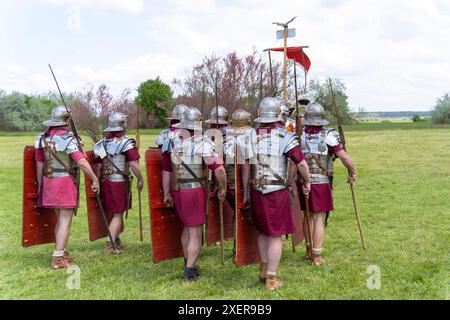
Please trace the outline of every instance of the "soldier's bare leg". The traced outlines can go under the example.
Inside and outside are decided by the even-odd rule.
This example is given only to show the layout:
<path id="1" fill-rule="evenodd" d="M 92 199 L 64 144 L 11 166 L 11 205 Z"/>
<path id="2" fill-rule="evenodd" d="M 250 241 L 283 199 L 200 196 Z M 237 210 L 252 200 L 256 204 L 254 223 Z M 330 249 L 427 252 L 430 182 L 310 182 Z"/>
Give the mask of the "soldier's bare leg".
<path id="1" fill-rule="evenodd" d="M 305 242 L 306 248 L 306 252 L 305 259 L 310 260 L 311 260 L 311 257 L 309 256 L 308 249 L 311 244 L 308 242 L 309 236 L 308 230 L 312 230 L 313 232 L 314 228 L 314 219 L 311 219 L 310 228 L 308 229 L 307 220 L 305 215 L 303 215 L 303 227 Z M 313 241 L 314 243 L 314 238 Z"/>
<path id="2" fill-rule="evenodd" d="M 189 227 L 187 228 L 189 233 L 189 240 L 187 248 L 187 268 L 195 268 L 195 266 L 200 254 L 202 242 L 202 227 L 200 226 L 196 226 L 194 227 Z"/>
<path id="3" fill-rule="evenodd" d="M 324 212 L 317 212 L 312 214 L 313 220 L 313 243 L 314 241 L 313 250 L 313 263 L 317 265 L 321 265 L 325 263 L 325 259 L 321 258 L 321 254 L 323 246 L 325 229 L 325 218 L 326 216 Z"/>
<path id="4" fill-rule="evenodd" d="M 123 214 L 119 213 L 121 214 L 113 214 L 113 216 L 109 226 L 109 229 L 113 240 L 116 240 L 120 233 L 122 229 L 123 221 Z"/>
<path id="5" fill-rule="evenodd" d="M 188 228 L 184 228 L 181 235 L 181 241 L 183 252 L 184 258 L 187 259 L 188 255 L 189 234 L 189 232 Z"/>
<path id="6" fill-rule="evenodd" d="M 68 267 L 73 263 L 73 259 L 65 248 L 67 244 L 70 232 L 70 228 L 74 211 L 71 209 L 56 209 L 57 223 L 55 227 L 55 237 L 56 241 L 55 248 L 52 258 L 51 267 L 53 269 L 64 269 Z"/>
<path id="7" fill-rule="evenodd" d="M 73 209 L 59 209 L 55 212 L 57 212 L 57 224 L 55 230 L 55 234 L 56 242 L 55 251 L 64 251 L 66 247 L 68 241 L 73 214 Z"/>
<path id="8" fill-rule="evenodd" d="M 314 248 L 321 248 L 323 247 L 324 235 L 325 217 L 325 213 L 324 212 L 321 212 L 317 213 L 313 213 L 313 224 L 314 228 L 313 235 Z"/>
<path id="9" fill-rule="evenodd" d="M 281 259 L 282 251 L 282 238 L 280 237 L 273 237 L 269 238 L 268 236 L 268 248 L 267 252 L 268 266 L 267 271 L 268 275 L 276 275 L 277 270 Z"/>
<path id="10" fill-rule="evenodd" d="M 259 278 L 260 282 L 265 283 L 267 276 L 267 271 L 268 259 L 267 255 L 268 249 L 268 243 L 267 238 L 264 234 L 260 233 L 257 238 L 258 249 L 260 257 L 261 262 L 260 265 L 260 270 Z"/>

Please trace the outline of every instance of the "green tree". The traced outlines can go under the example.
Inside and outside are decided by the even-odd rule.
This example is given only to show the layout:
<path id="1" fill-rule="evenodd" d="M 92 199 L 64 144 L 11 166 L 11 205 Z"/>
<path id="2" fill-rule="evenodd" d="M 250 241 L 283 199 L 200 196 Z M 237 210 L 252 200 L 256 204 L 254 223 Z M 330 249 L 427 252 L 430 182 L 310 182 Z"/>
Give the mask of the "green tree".
<path id="1" fill-rule="evenodd" d="M 136 98 L 135 103 L 139 106 L 145 109 L 147 113 L 147 119 L 151 113 L 163 124 L 167 123 L 165 119 L 167 117 L 168 111 L 172 104 L 173 100 L 173 93 L 170 86 L 161 81 L 159 77 L 155 78 L 157 79 L 148 80 L 140 84 L 138 91 L 138 95 Z"/>
<path id="2" fill-rule="evenodd" d="M 336 121 L 336 115 L 334 107 L 332 95 L 328 80 L 324 82 L 316 81 L 312 80 L 310 83 L 309 88 L 312 95 L 316 102 L 320 104 L 324 107 L 326 114 L 326 118 L 332 120 Z M 346 88 L 344 83 L 339 79 L 332 79 L 333 90 L 335 95 L 336 103 L 340 119 L 343 123 L 347 123 L 351 122 L 355 120 L 352 115 L 349 108 L 348 103 L 348 97 L 346 93 Z"/>
<path id="3" fill-rule="evenodd" d="M 432 122 L 435 124 L 450 124 L 450 97 L 448 93 L 443 96 L 437 100 L 437 103 L 433 112 L 432 113 Z"/>
<path id="4" fill-rule="evenodd" d="M 42 101 L 41 97 L 37 96 L 29 96 L 14 91 L 12 94 L 6 96 L 2 99 L 1 110 L 3 125 L 4 129 L 14 131 L 32 131 L 40 129 L 42 126 L 41 122 L 49 117 L 51 113 L 46 105 Z"/>

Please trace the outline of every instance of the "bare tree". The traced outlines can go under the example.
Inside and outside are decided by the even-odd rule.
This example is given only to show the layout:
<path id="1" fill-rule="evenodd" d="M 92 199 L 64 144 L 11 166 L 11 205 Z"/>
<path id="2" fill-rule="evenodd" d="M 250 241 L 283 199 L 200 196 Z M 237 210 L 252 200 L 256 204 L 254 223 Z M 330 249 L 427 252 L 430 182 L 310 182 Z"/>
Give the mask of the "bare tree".
<path id="1" fill-rule="evenodd" d="M 130 92 L 126 90 L 118 97 L 114 97 L 110 92 L 108 87 L 103 84 L 96 91 L 92 85 L 87 88 L 84 92 L 80 92 L 76 94 L 75 98 L 71 104 L 71 109 L 75 121 L 80 129 L 88 134 L 91 139 L 95 142 L 101 139 L 103 135 L 103 130 L 107 127 L 109 116 L 114 112 L 121 112 L 128 115 L 128 123 L 131 128 L 136 127 L 137 106 L 135 105 L 130 97 Z"/>

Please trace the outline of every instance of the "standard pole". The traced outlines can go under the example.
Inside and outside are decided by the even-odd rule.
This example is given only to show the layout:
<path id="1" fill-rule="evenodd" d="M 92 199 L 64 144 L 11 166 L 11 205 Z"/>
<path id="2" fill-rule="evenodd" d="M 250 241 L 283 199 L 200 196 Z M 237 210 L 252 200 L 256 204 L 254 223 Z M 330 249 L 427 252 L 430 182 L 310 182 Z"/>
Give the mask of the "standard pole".
<path id="1" fill-rule="evenodd" d="M 274 83 L 273 75 L 272 64 L 271 51 L 269 48 L 268 52 L 269 58 L 269 68 L 270 78 L 271 84 L 272 96 L 275 94 Z"/>
<path id="2" fill-rule="evenodd" d="M 284 28 L 284 58 L 283 77 L 283 98 L 286 99 L 287 95 L 287 87 L 286 89 L 287 83 L 287 45 L 288 31 L 288 27 L 287 24 Z"/>

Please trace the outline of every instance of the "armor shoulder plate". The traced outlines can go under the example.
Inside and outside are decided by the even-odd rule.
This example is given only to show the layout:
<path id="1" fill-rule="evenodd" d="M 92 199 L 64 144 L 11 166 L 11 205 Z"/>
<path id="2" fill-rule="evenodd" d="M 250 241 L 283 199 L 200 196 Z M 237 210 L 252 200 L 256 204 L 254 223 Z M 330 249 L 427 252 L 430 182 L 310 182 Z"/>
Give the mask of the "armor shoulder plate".
<path id="1" fill-rule="evenodd" d="M 169 138 L 169 134 L 170 130 L 168 129 L 164 129 L 166 130 L 161 131 L 159 135 L 156 140 L 156 144 L 159 146 L 160 145 L 164 145 Z"/>
<path id="2" fill-rule="evenodd" d="M 107 155 L 104 145 L 104 139 L 101 139 L 101 140 L 94 144 L 93 150 L 94 152 L 95 157 L 99 157 L 102 159 L 106 157 Z"/>
<path id="3" fill-rule="evenodd" d="M 59 135 L 55 134 L 52 139 L 52 140 L 55 144 L 55 148 L 57 152 L 66 152 L 70 154 L 79 150 L 75 138 L 73 134 L 69 132 Z"/>
<path id="4" fill-rule="evenodd" d="M 335 129 L 324 129 L 326 135 L 325 142 L 328 146 L 333 147 L 337 146 L 342 143 L 338 132 L 335 131 Z"/>
<path id="5" fill-rule="evenodd" d="M 136 147 L 136 141 L 133 139 L 126 136 L 125 135 L 123 141 L 123 146 L 121 152 L 122 153 L 126 152 Z"/>
<path id="6" fill-rule="evenodd" d="M 216 152 L 215 151 L 215 143 L 209 138 L 204 136 L 200 136 L 197 138 L 194 137 L 193 142 L 194 144 L 193 149 L 193 153 L 197 155 L 201 155 L 203 157 L 212 157 L 217 156 Z"/>
<path id="7" fill-rule="evenodd" d="M 294 133 L 289 131 L 284 128 L 278 128 L 277 131 L 279 133 L 280 141 L 280 150 L 281 154 L 284 154 L 288 152 L 299 145 L 298 136 Z"/>
<path id="8" fill-rule="evenodd" d="M 40 135 L 36 137 L 35 142 L 35 148 L 38 149 L 43 149 L 44 147 L 42 141 L 43 137 L 44 139 L 45 134 L 40 134 Z"/>
<path id="9" fill-rule="evenodd" d="M 135 140 L 127 137 L 128 136 L 124 136 L 120 138 L 119 139 L 115 138 L 109 141 L 105 140 L 103 142 L 106 146 L 106 150 L 107 154 L 114 156 L 125 152 L 135 147 Z"/>

